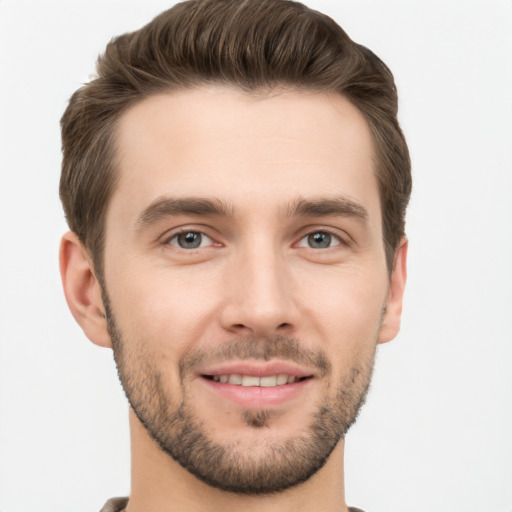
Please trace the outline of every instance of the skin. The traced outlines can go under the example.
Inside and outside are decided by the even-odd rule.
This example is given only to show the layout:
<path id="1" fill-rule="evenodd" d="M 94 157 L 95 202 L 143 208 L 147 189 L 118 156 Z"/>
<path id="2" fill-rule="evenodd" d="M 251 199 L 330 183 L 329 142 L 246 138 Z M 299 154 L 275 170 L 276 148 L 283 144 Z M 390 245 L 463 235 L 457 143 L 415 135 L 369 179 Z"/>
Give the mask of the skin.
<path id="1" fill-rule="evenodd" d="M 382 222 L 370 131 L 361 113 L 341 96 L 288 91 L 251 95 L 232 88 L 216 86 L 151 97 L 132 107 L 121 119 L 118 128 L 119 183 L 111 199 L 107 214 L 104 271 L 106 287 L 118 328 L 122 330 L 127 350 L 158 366 L 163 387 L 175 408 L 185 395 L 196 416 L 208 426 L 208 435 L 219 444 L 228 445 L 236 435 L 241 453 L 251 450 L 255 458 L 265 458 L 269 443 L 298 437 L 308 425 L 322 400 L 334 397 L 337 387 L 361 361 L 372 362 L 376 344 L 387 342 L 398 334 L 406 275 L 406 241 L 397 248 L 391 278 L 387 271 L 382 236 Z M 343 438 L 336 446 L 323 468 L 305 483 L 276 494 L 253 496 L 233 494 L 206 485 L 161 451 L 131 409 L 132 489 L 127 512 L 236 510 L 281 511 L 346 510 L 343 483 Z M 241 406 L 210 390 L 200 375 L 190 371 L 181 382 L 177 363 L 187 354 L 212 351 L 241 338 L 261 339 L 277 335 L 295 338 L 305 350 L 322 351 L 333 369 L 326 377 L 315 375 L 297 396 L 276 407 L 266 428 L 255 429 L 243 421 Z M 106 348 L 111 346 L 100 288 L 86 250 L 72 232 L 64 235 L 61 248 L 61 269 L 66 297 L 71 311 L 91 341 Z M 230 215 L 180 214 L 155 215 L 147 208 L 164 198 L 198 198 L 222 201 Z M 294 210 L 290 205 L 340 199 L 364 211 L 364 217 L 351 213 L 323 214 Z M 202 246 L 193 250 L 180 248 L 175 235 L 181 230 L 205 233 Z M 331 246 L 324 248 L 310 247 L 309 233 L 331 233 Z"/>

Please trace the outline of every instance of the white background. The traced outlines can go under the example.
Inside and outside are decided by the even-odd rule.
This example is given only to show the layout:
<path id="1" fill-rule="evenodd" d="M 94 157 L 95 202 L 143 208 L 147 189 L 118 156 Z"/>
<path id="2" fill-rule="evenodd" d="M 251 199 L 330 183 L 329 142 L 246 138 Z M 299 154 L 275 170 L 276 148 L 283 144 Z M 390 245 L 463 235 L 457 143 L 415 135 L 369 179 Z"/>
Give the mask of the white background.
<path id="1" fill-rule="evenodd" d="M 410 244 L 409 277 L 402 333 L 395 341 L 379 348 L 377 370 L 368 403 L 347 441 L 347 502 L 374 512 L 512 512 L 512 63 L 512 0 L 372 1 L 309 0 L 308 4 L 333 16 L 355 40 L 373 49 L 394 71 L 401 98 L 400 117 L 410 145 L 415 181 L 408 225 Z M 91 345 L 69 315 L 60 286 L 57 259 L 59 237 L 66 228 L 58 197 L 60 156 L 59 119 L 72 92 L 88 79 L 96 57 L 111 36 L 138 28 L 171 3 L 159 0 L 129 1 L 0 0 L 1 31 L 0 292 L 0 511 L 5 512 L 93 512 L 109 497 L 129 493 L 129 454 L 126 401 L 119 387 L 110 351 Z"/>

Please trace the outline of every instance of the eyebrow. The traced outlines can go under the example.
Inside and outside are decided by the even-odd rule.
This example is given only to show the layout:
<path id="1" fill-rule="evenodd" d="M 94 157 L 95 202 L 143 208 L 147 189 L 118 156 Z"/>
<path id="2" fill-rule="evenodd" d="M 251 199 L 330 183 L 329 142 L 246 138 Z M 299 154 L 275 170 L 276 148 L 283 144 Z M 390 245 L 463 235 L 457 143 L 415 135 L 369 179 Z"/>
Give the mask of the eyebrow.
<path id="1" fill-rule="evenodd" d="M 289 217 L 300 216 L 314 217 L 331 216 L 335 216 L 352 217 L 361 221 L 366 222 L 368 218 L 368 213 L 367 209 L 358 203 L 344 196 L 337 196 L 339 197 L 312 199 L 314 200 L 307 200 L 303 198 L 298 198 L 291 203 L 285 211 L 285 216 Z"/>
<path id="2" fill-rule="evenodd" d="M 234 207 L 217 198 L 178 198 L 164 197 L 157 199 L 141 212 L 136 222 L 136 227 L 140 229 L 156 223 L 168 217 L 183 215 L 187 215 L 230 218 L 234 217 L 236 212 Z M 344 196 L 339 197 L 311 199 L 298 198 L 290 203 L 284 210 L 284 217 L 312 217 L 335 216 L 352 217 L 361 221 L 366 222 L 368 218 L 368 212 L 362 205 Z"/>
<path id="3" fill-rule="evenodd" d="M 183 215 L 208 216 L 227 217 L 225 218 L 233 217 L 234 213 L 234 209 L 219 199 L 199 198 L 176 198 L 164 197 L 156 200 L 143 210 L 136 222 L 136 227 L 141 228 L 154 224 L 167 217 Z"/>

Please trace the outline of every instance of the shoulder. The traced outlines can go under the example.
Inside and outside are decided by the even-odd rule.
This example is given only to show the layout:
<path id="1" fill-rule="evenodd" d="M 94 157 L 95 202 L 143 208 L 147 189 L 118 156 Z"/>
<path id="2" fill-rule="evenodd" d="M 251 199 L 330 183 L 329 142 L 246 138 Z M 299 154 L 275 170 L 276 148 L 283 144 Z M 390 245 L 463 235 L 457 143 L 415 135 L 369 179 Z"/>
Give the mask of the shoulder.
<path id="1" fill-rule="evenodd" d="M 101 512 L 122 512 L 126 506 L 128 502 L 128 497 L 121 498 L 120 496 L 116 498 L 112 498 L 108 500 L 100 511 Z M 349 507 L 349 512 L 365 512 L 361 509 L 353 507 Z"/>
<path id="2" fill-rule="evenodd" d="M 101 512 L 122 512 L 126 506 L 128 502 L 128 497 L 115 497 L 117 498 L 112 498 L 108 500 L 100 511 Z"/>

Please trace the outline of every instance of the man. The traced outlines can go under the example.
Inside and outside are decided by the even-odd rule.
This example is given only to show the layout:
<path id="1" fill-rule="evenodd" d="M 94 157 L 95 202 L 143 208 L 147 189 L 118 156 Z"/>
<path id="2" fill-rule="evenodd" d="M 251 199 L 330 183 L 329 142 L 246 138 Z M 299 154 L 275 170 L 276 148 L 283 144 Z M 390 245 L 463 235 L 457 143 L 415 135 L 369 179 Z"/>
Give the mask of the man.
<path id="1" fill-rule="evenodd" d="M 397 95 L 391 72 L 371 51 L 354 43 L 331 19 L 298 3 L 282 0 L 191 0 L 166 11 L 141 30 L 112 40 L 98 63 L 98 76 L 74 94 L 62 119 L 63 157 L 61 196 L 71 231 L 63 237 L 60 256 L 63 284 L 70 310 L 92 342 L 113 349 L 120 379 L 129 401 L 132 450 L 132 485 L 130 497 L 110 500 L 103 511 L 351 511 L 345 503 L 343 480 L 344 437 L 364 401 L 371 377 L 376 345 L 390 340 L 398 333 L 406 274 L 405 212 L 411 188 L 409 153 L 396 118 Z"/>

